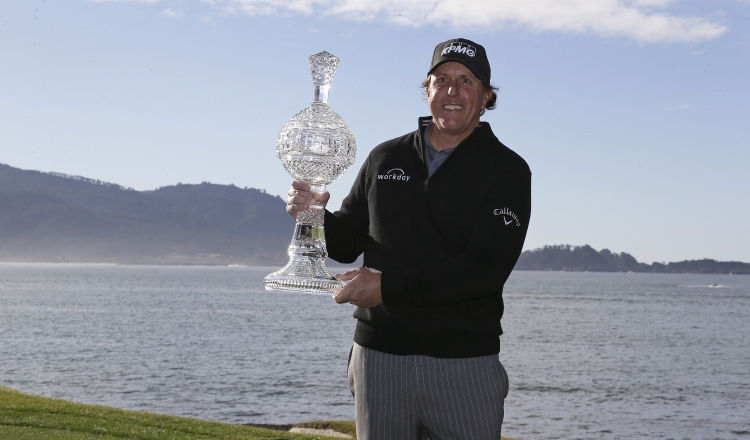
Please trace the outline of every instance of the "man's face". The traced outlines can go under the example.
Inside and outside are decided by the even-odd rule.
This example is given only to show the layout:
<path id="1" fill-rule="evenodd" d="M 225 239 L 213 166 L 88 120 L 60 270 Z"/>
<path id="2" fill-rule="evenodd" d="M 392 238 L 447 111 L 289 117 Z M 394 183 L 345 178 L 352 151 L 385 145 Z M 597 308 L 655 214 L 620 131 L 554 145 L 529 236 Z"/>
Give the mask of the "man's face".
<path id="1" fill-rule="evenodd" d="M 485 91 L 481 81 L 463 64 L 456 62 L 446 62 L 435 69 L 430 76 L 430 82 L 427 88 L 428 105 L 436 128 L 444 134 L 456 136 L 468 136 L 479 123 L 480 113 L 491 96 L 491 91 Z"/>

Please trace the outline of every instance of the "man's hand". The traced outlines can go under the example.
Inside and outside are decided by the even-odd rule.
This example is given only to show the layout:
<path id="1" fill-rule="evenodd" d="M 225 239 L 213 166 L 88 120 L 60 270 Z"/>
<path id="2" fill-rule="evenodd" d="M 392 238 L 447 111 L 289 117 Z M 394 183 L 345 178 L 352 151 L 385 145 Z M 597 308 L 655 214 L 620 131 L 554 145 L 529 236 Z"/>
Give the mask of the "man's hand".
<path id="1" fill-rule="evenodd" d="M 351 280 L 348 284 L 334 295 L 334 299 L 338 304 L 348 302 L 359 307 L 368 308 L 377 306 L 382 304 L 381 287 L 381 273 L 371 271 L 366 268 L 362 267 L 336 275 L 336 278 L 346 281 Z"/>
<path id="2" fill-rule="evenodd" d="M 313 192 L 308 184 L 298 180 L 292 182 L 292 187 L 288 192 L 287 204 L 286 211 L 296 220 L 297 214 L 308 209 L 312 205 L 316 204 L 324 208 L 330 197 L 328 190 L 320 194 Z"/>

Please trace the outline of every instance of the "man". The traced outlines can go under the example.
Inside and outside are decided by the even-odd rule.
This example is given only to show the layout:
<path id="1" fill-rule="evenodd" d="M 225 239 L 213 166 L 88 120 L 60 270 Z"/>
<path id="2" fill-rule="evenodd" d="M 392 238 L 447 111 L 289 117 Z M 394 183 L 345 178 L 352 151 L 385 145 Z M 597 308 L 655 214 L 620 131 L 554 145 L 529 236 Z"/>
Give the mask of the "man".
<path id="1" fill-rule="evenodd" d="M 505 399 L 508 389 L 507 375 L 499 360 L 503 287 L 522 249 L 530 215 L 530 171 L 525 161 L 501 143 L 480 116 L 495 105 L 496 93 L 490 83 L 490 66 L 483 46 L 465 39 L 453 39 L 436 46 L 424 86 L 431 117 L 420 118 L 417 131 L 378 145 L 368 156 L 339 212 L 325 212 L 325 234 L 330 258 L 348 264 L 364 253 L 364 267 L 336 276 L 350 282 L 333 297 L 339 303 L 349 302 L 358 306 L 353 316 L 358 320 L 349 365 L 349 382 L 354 397 L 358 439 L 392 440 L 429 438 L 437 439 L 499 440 Z M 287 210 L 293 217 L 312 203 L 326 203 L 330 195 L 311 193 L 309 186 L 296 180 L 289 194 Z"/>

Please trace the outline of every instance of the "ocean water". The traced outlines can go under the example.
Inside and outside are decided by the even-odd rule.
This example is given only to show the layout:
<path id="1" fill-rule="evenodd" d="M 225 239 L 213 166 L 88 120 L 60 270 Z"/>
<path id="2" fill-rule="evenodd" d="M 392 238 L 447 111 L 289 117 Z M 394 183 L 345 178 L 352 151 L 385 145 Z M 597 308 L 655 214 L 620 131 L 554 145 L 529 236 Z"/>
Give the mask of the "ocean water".
<path id="1" fill-rule="evenodd" d="M 265 291 L 260 281 L 273 268 L 181 267 L 80 265 L 0 264 L 0 384 L 30 393 L 82 402 L 236 423 L 287 423 L 319 419 L 353 419 L 353 405 L 346 378 L 346 364 L 354 327 L 353 305 L 336 305 L 330 297 Z M 750 276 L 529 272 L 514 272 L 506 286 L 501 359 L 510 376 L 511 388 L 506 404 L 504 434 L 519 439 L 750 439 Z"/>

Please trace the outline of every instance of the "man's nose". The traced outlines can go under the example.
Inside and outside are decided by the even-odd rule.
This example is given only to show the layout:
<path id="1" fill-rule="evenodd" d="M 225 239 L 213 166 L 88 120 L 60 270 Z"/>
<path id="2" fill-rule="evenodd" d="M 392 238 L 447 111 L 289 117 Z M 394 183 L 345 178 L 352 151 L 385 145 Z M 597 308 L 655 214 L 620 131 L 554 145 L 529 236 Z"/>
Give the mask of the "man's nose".
<path id="1" fill-rule="evenodd" d="M 456 85 L 455 84 L 451 84 L 448 89 L 447 93 L 451 96 L 457 96 L 458 94 L 458 89 Z"/>

